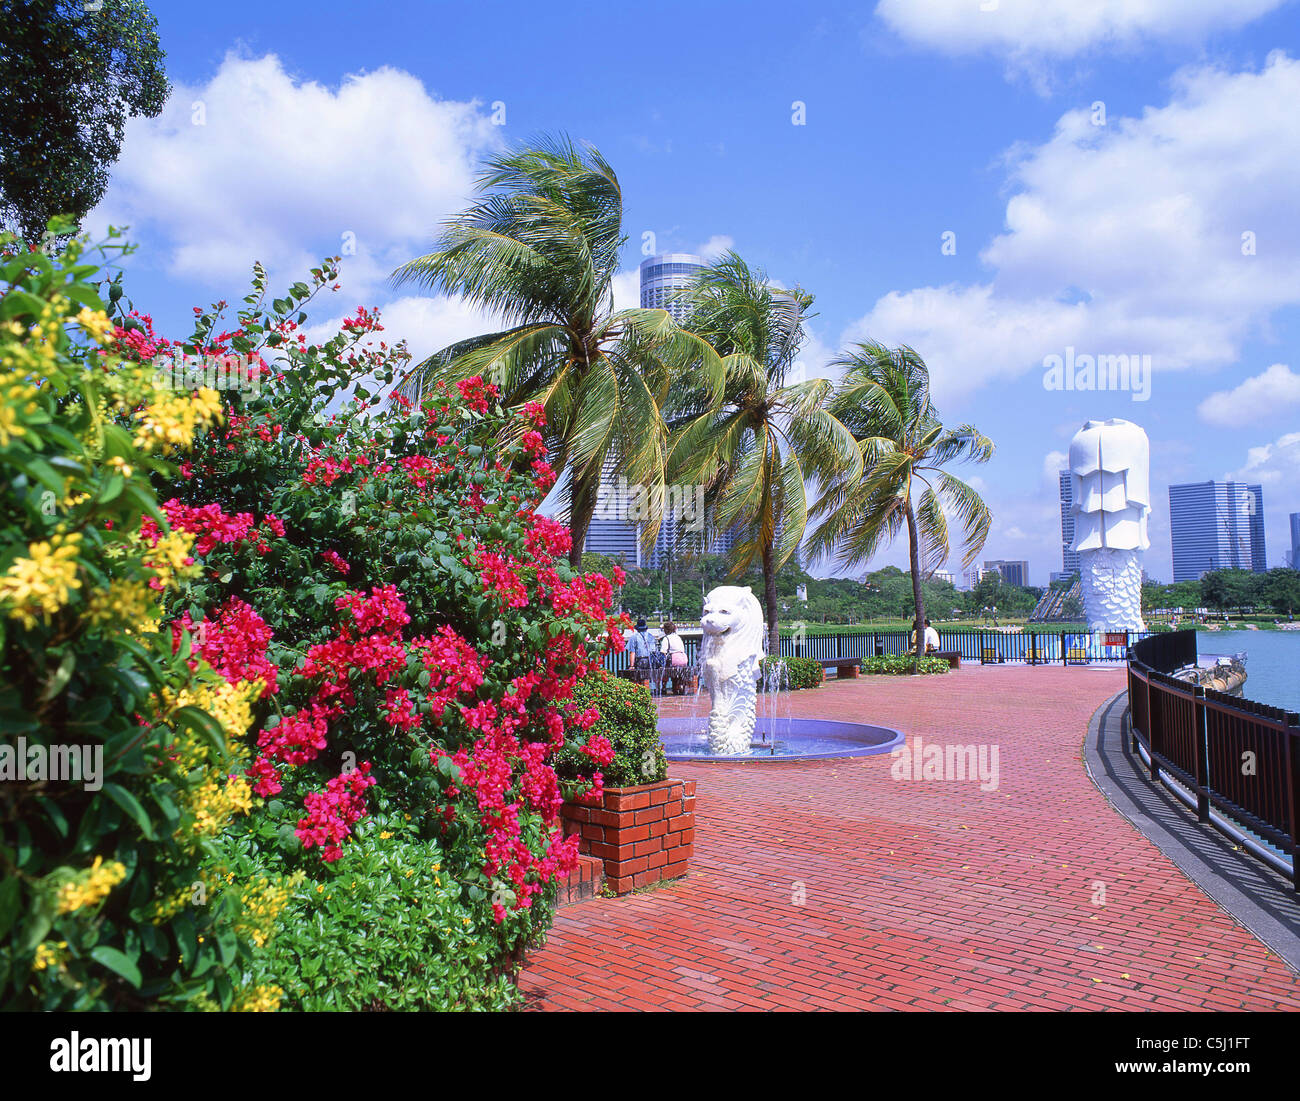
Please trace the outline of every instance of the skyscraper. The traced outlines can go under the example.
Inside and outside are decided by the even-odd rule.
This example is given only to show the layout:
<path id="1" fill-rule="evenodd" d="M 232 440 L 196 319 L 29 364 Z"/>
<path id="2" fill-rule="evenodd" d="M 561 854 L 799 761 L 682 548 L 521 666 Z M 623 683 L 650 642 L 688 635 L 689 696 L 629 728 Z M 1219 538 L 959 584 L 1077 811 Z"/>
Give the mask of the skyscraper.
<path id="1" fill-rule="evenodd" d="M 666 309 L 679 324 L 684 320 L 688 311 L 683 302 L 673 300 L 674 293 L 688 287 L 696 276 L 706 265 L 702 257 L 684 253 L 667 253 L 649 257 L 640 264 L 640 306 L 647 309 Z"/>
<path id="2" fill-rule="evenodd" d="M 603 470 L 598 500 L 610 502 L 611 506 L 599 511 L 589 527 L 585 549 L 622 557 L 631 565 L 641 564 L 638 524 L 626 518 L 628 501 L 623 500 L 617 481 L 618 473 L 615 462 L 609 461 Z M 673 293 L 688 286 L 696 273 L 703 269 L 705 262 L 698 256 L 682 253 L 667 253 L 646 258 L 640 265 L 640 307 L 666 309 L 680 324 L 688 312 L 683 304 L 672 300 Z M 652 568 L 661 568 L 671 549 L 686 549 L 675 536 L 680 510 L 666 506 L 659 535 L 654 546 L 645 557 L 645 564 Z M 692 517 L 688 515 L 684 518 L 690 523 Z"/>
<path id="3" fill-rule="evenodd" d="M 1080 572 L 1080 558 L 1078 552 L 1070 549 L 1075 539 L 1075 524 L 1073 510 L 1072 476 L 1068 468 L 1059 472 L 1060 507 L 1063 574 L 1067 576 Z"/>
<path id="4" fill-rule="evenodd" d="M 1290 568 L 1300 570 L 1300 511 L 1289 515 L 1291 543 L 1290 552 Z"/>
<path id="5" fill-rule="evenodd" d="M 990 560 L 984 562 L 981 576 L 987 572 L 998 571 L 1006 584 L 1022 587 L 1028 587 L 1028 562 L 1024 560 Z"/>
<path id="6" fill-rule="evenodd" d="M 1207 482 L 1169 486 L 1173 583 L 1198 580 L 1207 571 L 1222 569 L 1241 569 L 1266 572 L 1262 486 L 1229 481 Z"/>

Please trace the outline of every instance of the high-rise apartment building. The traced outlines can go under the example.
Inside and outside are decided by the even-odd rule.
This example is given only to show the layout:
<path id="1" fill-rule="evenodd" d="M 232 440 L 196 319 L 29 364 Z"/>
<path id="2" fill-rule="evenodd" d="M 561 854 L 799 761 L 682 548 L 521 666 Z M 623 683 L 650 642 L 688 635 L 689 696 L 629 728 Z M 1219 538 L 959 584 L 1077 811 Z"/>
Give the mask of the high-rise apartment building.
<path id="1" fill-rule="evenodd" d="M 1029 573 L 1027 560 L 991 560 L 984 562 L 981 576 L 986 572 L 997 571 L 1006 584 L 1027 588 Z"/>
<path id="2" fill-rule="evenodd" d="M 1290 526 L 1290 568 L 1300 570 L 1300 512 L 1290 514 L 1289 518 Z"/>
<path id="3" fill-rule="evenodd" d="M 1266 572 L 1262 487 L 1231 481 L 1207 481 L 1169 486 L 1173 583 L 1198 580 L 1207 571 L 1222 569 L 1241 569 Z"/>
<path id="4" fill-rule="evenodd" d="M 1075 536 L 1075 522 L 1073 510 L 1072 476 L 1070 470 L 1066 469 L 1059 473 L 1060 511 L 1062 547 L 1062 572 L 1067 576 L 1080 571 L 1080 563 L 1079 552 L 1071 549 Z"/>

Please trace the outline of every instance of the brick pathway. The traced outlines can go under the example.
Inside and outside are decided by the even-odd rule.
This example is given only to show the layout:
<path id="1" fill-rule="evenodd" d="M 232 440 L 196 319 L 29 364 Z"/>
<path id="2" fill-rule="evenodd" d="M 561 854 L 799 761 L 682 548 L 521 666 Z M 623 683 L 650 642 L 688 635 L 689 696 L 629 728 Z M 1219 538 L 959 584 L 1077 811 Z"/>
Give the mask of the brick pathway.
<path id="1" fill-rule="evenodd" d="M 534 1007 L 549 1009 L 1007 1009 L 1300 1009 L 1300 978 L 1204 895 L 1107 803 L 1082 770 L 1081 746 L 1092 712 L 1124 684 L 1121 670 L 975 667 L 932 678 L 862 678 L 791 696 L 793 713 L 880 723 L 933 742 L 998 746 L 998 790 L 982 791 L 978 782 L 892 779 L 889 756 L 779 765 L 672 765 L 671 775 L 698 779 L 698 819 L 694 869 L 688 878 L 616 900 L 597 898 L 561 910 L 546 946 L 532 955 L 520 982 Z"/>

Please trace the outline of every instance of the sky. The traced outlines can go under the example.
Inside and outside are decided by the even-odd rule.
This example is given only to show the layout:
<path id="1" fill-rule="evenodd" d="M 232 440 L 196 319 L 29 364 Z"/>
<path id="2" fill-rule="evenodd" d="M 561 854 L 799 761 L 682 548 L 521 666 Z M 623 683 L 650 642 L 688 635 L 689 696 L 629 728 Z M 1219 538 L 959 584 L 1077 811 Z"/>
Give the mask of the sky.
<path id="1" fill-rule="evenodd" d="M 132 119 L 106 195 L 86 226 L 130 226 L 129 294 L 167 335 L 187 333 L 193 306 L 243 297 L 255 259 L 283 289 L 325 255 L 344 254 L 342 289 L 312 310 L 312 333 L 325 338 L 359 305 L 380 307 L 388 339 L 404 338 L 417 356 L 496 326 L 460 302 L 389 284 L 390 272 L 431 245 L 440 224 L 468 204 L 483 156 L 557 130 L 595 145 L 616 168 L 624 193 L 626 242 L 616 304 L 635 305 L 642 250 L 716 253 L 731 247 L 783 285 L 799 284 L 817 296 L 802 359 L 808 374 L 835 377 L 834 359 L 858 340 L 911 345 L 926 359 L 944 422 L 974 424 L 998 445 L 989 464 L 954 469 L 978 488 L 995 516 L 981 559 L 1028 559 L 1034 585 L 1062 567 L 1057 479 L 1071 436 L 1089 419 L 1120 417 L 1141 424 L 1151 439 L 1150 577 L 1171 578 L 1167 485 L 1227 477 L 1262 484 L 1269 566 L 1282 565 L 1289 548 L 1288 513 L 1300 510 L 1300 32 L 1300 0 L 888 0 L 875 3 L 693 3 L 317 2 L 309 10 L 276 0 L 209 5 L 152 0 L 174 93 L 158 119 Z M 1064 389 L 1051 365 L 1124 354 L 1145 365 L 1124 392 Z M 847 573 L 907 563 L 902 542 Z"/>

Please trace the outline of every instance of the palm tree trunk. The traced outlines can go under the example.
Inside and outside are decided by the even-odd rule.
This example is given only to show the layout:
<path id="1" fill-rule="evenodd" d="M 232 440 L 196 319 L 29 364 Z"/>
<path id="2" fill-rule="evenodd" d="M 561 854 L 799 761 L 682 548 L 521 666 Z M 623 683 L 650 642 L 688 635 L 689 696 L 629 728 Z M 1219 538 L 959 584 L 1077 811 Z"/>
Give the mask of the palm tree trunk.
<path id="1" fill-rule="evenodd" d="M 909 557 L 913 591 L 915 614 L 914 626 L 915 636 L 914 673 L 919 673 L 919 661 L 924 652 L 924 603 L 920 571 L 918 537 L 916 522 L 910 500 L 906 507 L 906 513 L 909 542 Z"/>
<path id="2" fill-rule="evenodd" d="M 775 552 L 773 543 L 765 543 L 762 553 L 762 565 L 764 581 L 764 599 L 767 622 L 767 629 L 769 653 L 773 656 L 779 655 L 779 632 L 777 610 L 777 598 Z"/>

